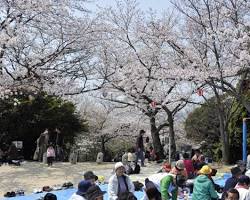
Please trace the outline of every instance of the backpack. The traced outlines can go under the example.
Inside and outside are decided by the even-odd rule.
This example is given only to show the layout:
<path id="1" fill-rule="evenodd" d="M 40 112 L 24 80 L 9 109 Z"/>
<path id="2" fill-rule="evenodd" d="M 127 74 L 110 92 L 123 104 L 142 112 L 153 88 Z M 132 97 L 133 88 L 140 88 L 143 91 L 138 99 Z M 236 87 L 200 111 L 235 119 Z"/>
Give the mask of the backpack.
<path id="1" fill-rule="evenodd" d="M 140 167 L 137 163 L 133 172 L 133 174 L 139 174 L 140 172 Z"/>
<path id="2" fill-rule="evenodd" d="M 129 165 L 127 165 L 126 168 L 126 174 L 128 175 L 133 174 L 133 170 L 131 166 Z"/>
<path id="3" fill-rule="evenodd" d="M 143 184 L 138 181 L 133 181 L 134 187 L 136 192 L 137 191 L 141 191 L 143 186 L 145 186 Z"/>

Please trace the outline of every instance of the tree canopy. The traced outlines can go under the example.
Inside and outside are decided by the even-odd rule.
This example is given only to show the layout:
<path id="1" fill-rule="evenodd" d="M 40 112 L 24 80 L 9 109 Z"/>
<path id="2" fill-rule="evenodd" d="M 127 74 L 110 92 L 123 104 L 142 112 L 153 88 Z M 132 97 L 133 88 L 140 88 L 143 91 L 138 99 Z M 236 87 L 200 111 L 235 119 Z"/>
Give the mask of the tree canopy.
<path id="1" fill-rule="evenodd" d="M 36 146 L 35 142 L 41 133 L 47 128 L 49 129 L 50 137 L 51 142 L 55 144 L 56 136 L 52 133 L 56 133 L 55 132 L 56 127 L 60 132 L 60 145 L 67 142 L 72 142 L 75 135 L 82 130 L 86 130 L 87 126 L 80 119 L 76 112 L 74 104 L 70 102 L 64 100 L 59 97 L 47 95 L 46 93 L 39 93 L 34 96 L 23 94 L 14 95 L 7 99 L 0 100 L 0 121 L 1 125 L 0 129 L 1 137 L 1 143 L 5 142 L 10 143 L 11 141 L 18 140 L 23 141 L 24 149 L 24 154 L 26 158 L 31 158 L 32 155 Z"/>

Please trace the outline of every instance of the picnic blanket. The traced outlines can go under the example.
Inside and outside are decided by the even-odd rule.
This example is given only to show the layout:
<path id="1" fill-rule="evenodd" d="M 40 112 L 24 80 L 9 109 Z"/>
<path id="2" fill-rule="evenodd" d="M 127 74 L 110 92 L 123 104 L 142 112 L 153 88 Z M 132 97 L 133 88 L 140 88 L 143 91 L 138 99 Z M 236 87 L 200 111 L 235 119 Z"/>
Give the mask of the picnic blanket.
<path id="1" fill-rule="evenodd" d="M 71 188 L 69 189 L 62 190 L 56 191 L 51 191 L 50 193 L 57 195 L 57 199 L 60 200 L 68 200 L 75 191 L 76 193 L 77 189 L 75 188 Z M 8 198 L 2 198 L 0 199 L 9 200 L 36 200 L 40 198 L 45 196 L 46 192 L 42 192 L 44 193 L 33 194 L 24 196 L 19 196 Z M 142 198 L 143 196 L 143 192 L 141 191 L 136 191 L 135 194 L 138 200 Z M 106 184 L 102 185 L 99 185 L 102 191 L 107 191 L 108 187 L 108 185 Z M 104 195 L 104 200 L 108 200 L 108 195 L 106 192 Z"/>
<path id="2" fill-rule="evenodd" d="M 61 190 L 57 191 L 52 191 L 53 194 L 57 195 L 57 199 L 60 200 L 68 200 L 73 193 L 78 189 L 74 188 L 70 188 L 70 189 Z M 42 192 L 44 193 L 33 194 L 24 196 L 18 196 L 10 198 L 0 198 L 2 200 L 36 200 L 44 196 L 45 196 L 46 192 Z M 223 187 L 224 186 L 226 181 L 231 175 L 227 173 L 221 176 L 217 177 L 214 178 L 215 183 Z M 144 193 L 141 191 L 137 191 L 136 190 L 135 195 L 137 198 L 139 200 L 143 197 Z M 102 191 L 107 191 L 108 187 L 107 183 L 103 185 L 99 185 Z M 104 200 L 108 200 L 108 195 L 106 192 L 104 195 Z M 179 200 L 181 200 L 180 198 Z"/>

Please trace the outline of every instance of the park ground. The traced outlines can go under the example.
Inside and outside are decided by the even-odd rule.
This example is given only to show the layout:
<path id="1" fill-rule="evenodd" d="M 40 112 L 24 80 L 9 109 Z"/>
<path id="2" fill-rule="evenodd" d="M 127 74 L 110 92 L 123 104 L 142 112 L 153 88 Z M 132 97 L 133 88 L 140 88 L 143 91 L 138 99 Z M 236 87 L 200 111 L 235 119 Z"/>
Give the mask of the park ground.
<path id="1" fill-rule="evenodd" d="M 106 182 L 112 174 L 114 163 L 109 163 L 97 164 L 93 162 L 84 162 L 73 165 L 69 163 L 60 162 L 54 163 L 54 167 L 49 167 L 45 164 L 37 162 L 28 162 L 24 161 L 21 166 L 14 166 L 2 165 L 0 168 L 0 200 L 7 191 L 14 191 L 20 189 L 24 189 L 26 195 L 31 194 L 35 188 L 40 189 L 44 186 L 62 185 L 65 182 L 69 181 L 73 183 L 76 188 L 78 182 L 83 179 L 83 174 L 85 171 L 92 170 L 97 175 L 101 175 L 105 177 Z M 147 163 L 146 167 L 141 168 L 141 173 L 136 175 L 131 175 L 131 179 L 134 181 L 138 180 L 143 183 L 145 178 L 157 172 L 160 168 L 162 164 L 152 163 Z M 213 167 L 218 169 L 218 173 L 224 172 L 228 172 L 231 166 L 226 166 L 215 164 L 214 163 Z"/>

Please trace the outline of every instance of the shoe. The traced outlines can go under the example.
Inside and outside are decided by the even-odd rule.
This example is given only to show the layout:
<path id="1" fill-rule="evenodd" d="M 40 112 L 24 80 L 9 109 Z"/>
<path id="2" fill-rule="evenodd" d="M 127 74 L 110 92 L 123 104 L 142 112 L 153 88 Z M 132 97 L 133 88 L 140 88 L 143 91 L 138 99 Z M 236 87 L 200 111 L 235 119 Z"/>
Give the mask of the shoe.
<path id="1" fill-rule="evenodd" d="M 8 192 L 4 194 L 4 197 L 10 197 L 10 192 Z"/>
<path id="2" fill-rule="evenodd" d="M 63 184 L 62 187 L 65 188 L 72 188 L 73 186 L 74 185 L 70 182 L 67 182 Z"/>
<path id="3" fill-rule="evenodd" d="M 33 192 L 34 193 L 36 194 L 44 192 L 40 189 L 34 189 Z"/>
<path id="4" fill-rule="evenodd" d="M 24 196 L 24 190 L 20 189 L 16 191 L 16 195 L 20 196 Z"/>
<path id="5" fill-rule="evenodd" d="M 17 194 L 13 191 L 11 192 L 10 193 L 10 197 L 15 197 L 16 195 Z"/>
<path id="6" fill-rule="evenodd" d="M 44 186 L 42 190 L 45 192 L 48 192 L 53 191 L 51 190 L 53 189 L 48 186 Z"/>

